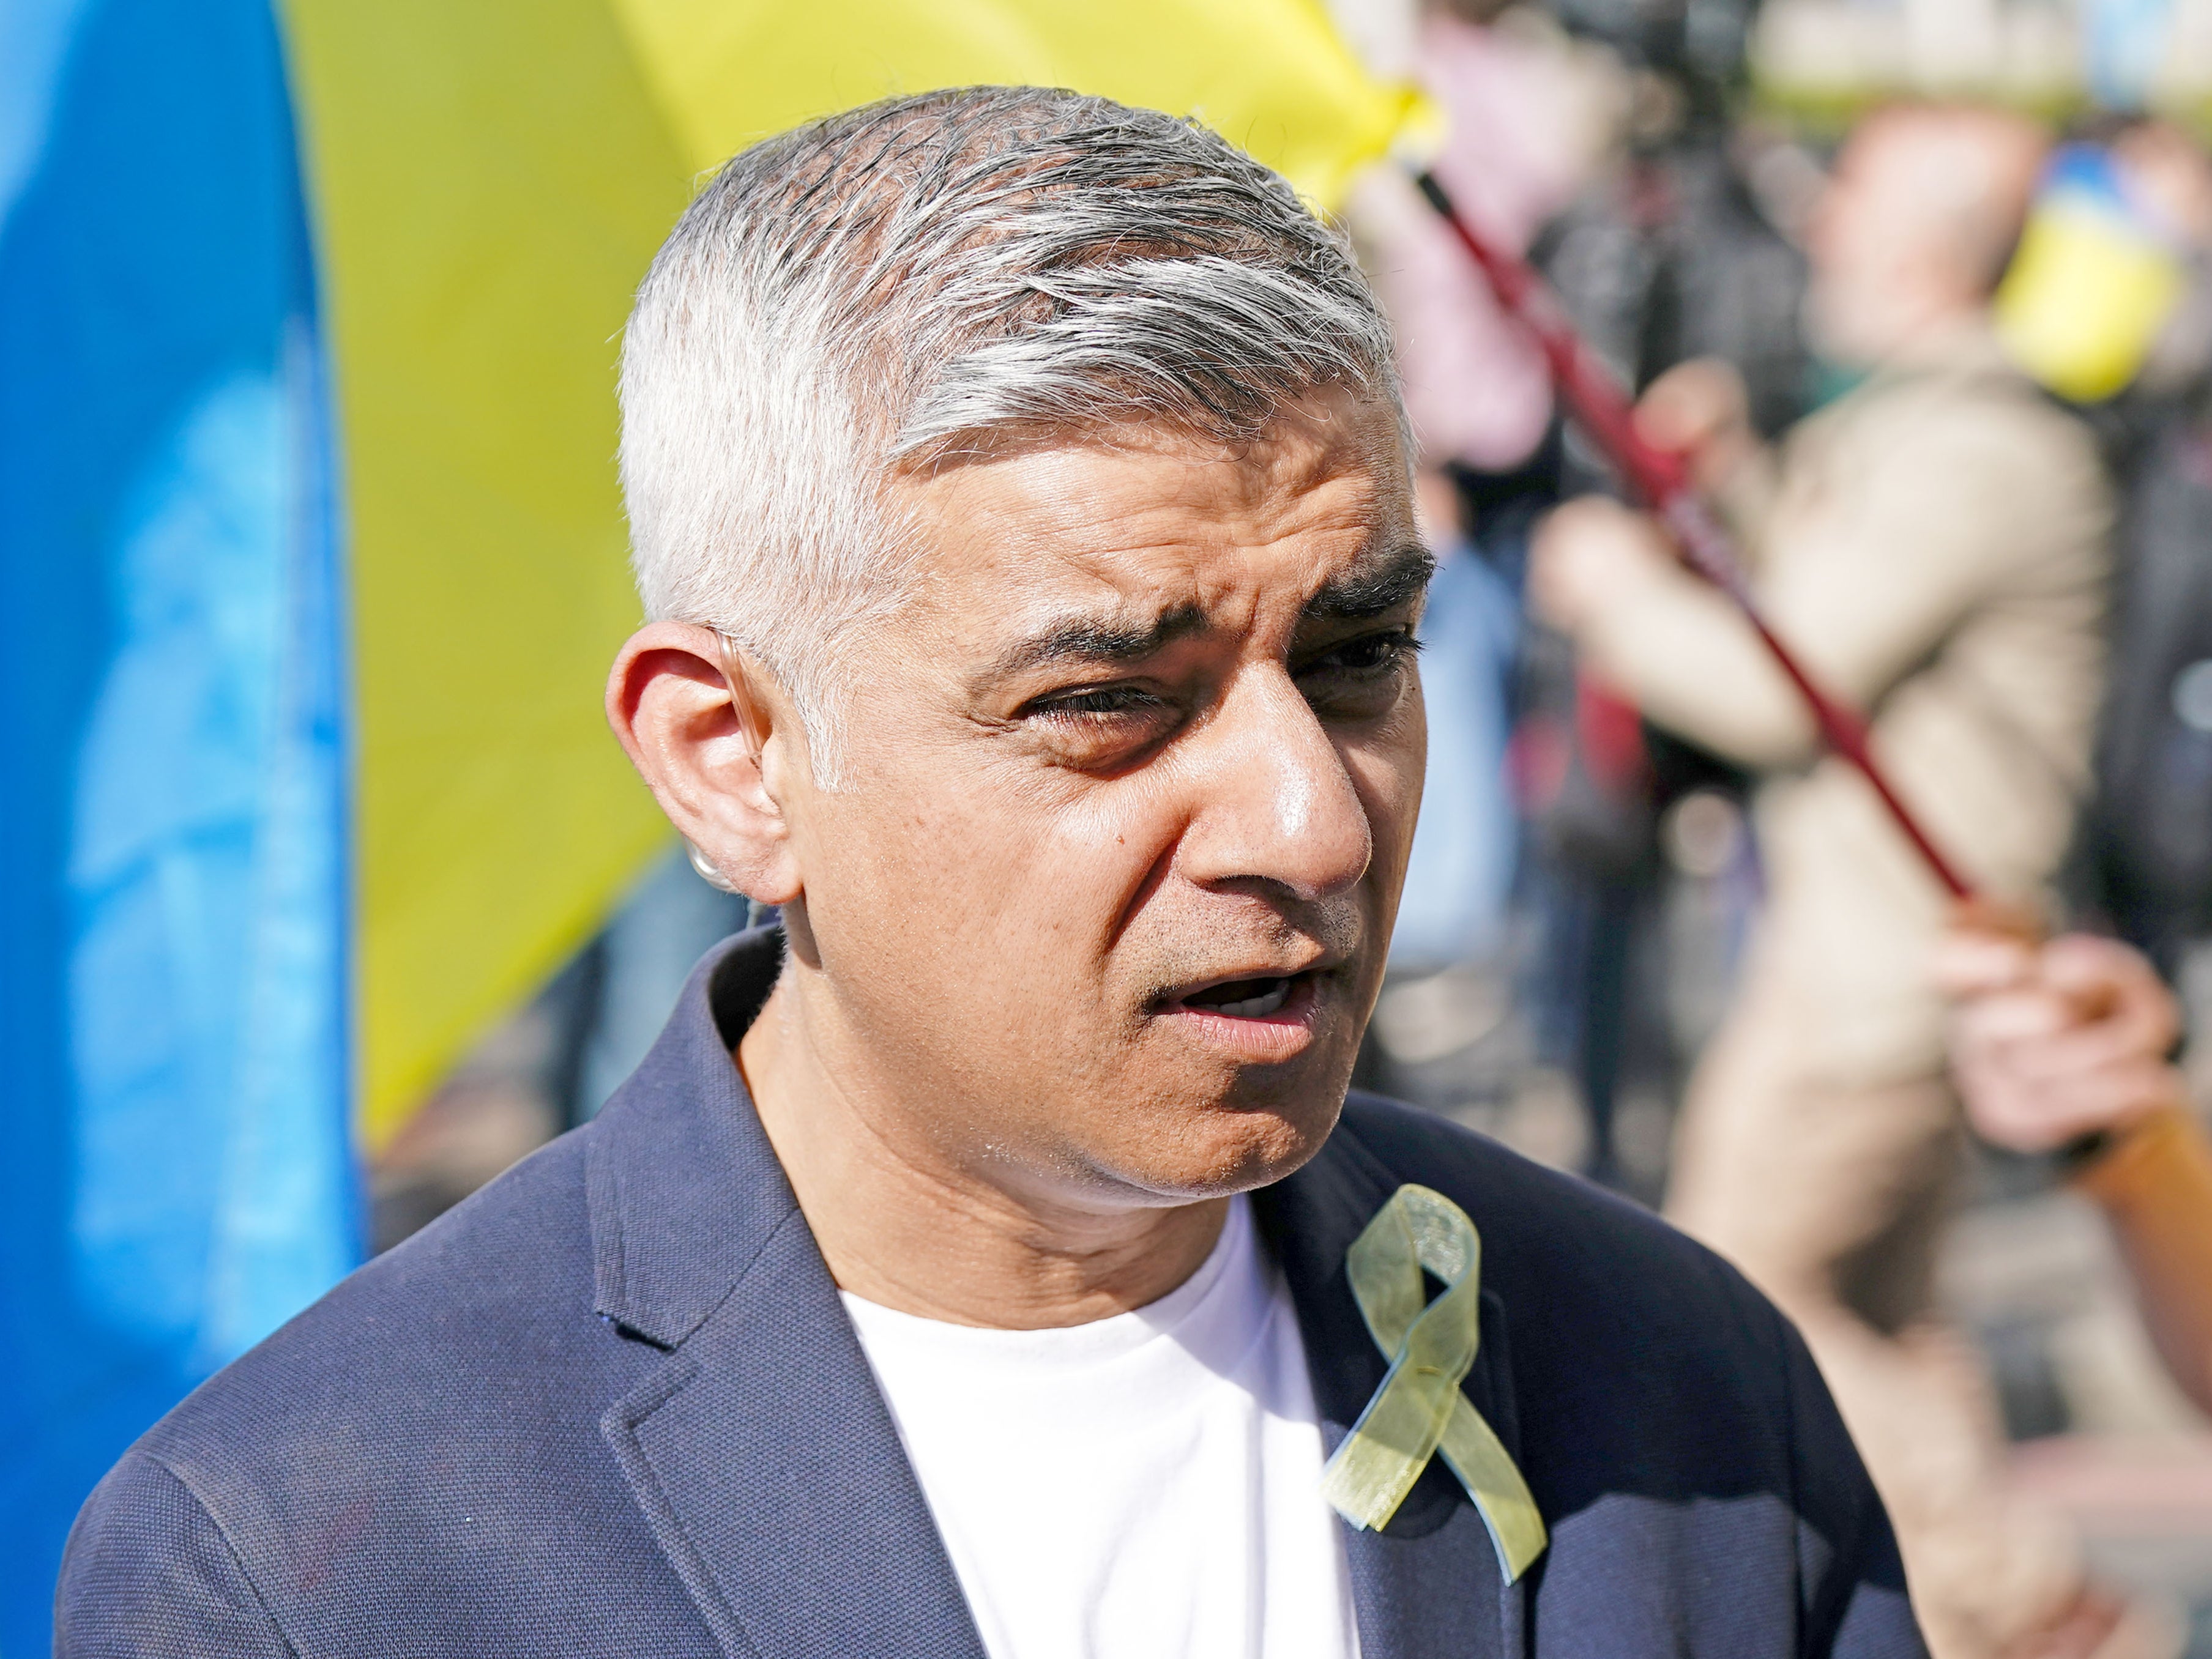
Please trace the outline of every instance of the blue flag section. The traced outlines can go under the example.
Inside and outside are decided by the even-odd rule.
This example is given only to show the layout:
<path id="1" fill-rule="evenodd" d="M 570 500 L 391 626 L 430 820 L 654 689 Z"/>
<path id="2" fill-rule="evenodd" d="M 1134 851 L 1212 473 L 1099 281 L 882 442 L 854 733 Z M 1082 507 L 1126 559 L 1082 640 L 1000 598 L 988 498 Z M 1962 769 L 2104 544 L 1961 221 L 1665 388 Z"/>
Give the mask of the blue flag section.
<path id="1" fill-rule="evenodd" d="M 0 0 L 0 1655 L 46 1650 L 54 1571 L 74 1512 L 106 1466 L 186 1390 L 321 1293 L 359 1256 L 348 1123 L 345 659 L 323 352 L 283 52 L 265 0 Z"/>

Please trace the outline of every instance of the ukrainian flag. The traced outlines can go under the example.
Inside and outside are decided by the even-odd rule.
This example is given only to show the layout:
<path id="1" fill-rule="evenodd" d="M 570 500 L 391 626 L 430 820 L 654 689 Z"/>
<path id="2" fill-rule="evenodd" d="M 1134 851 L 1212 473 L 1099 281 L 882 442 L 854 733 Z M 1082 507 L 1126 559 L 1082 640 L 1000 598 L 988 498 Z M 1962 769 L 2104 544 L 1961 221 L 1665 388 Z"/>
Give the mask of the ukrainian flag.
<path id="1" fill-rule="evenodd" d="M 703 172 L 757 136 L 884 94 L 988 81 L 1067 85 L 1206 119 L 1326 204 L 1401 132 L 1413 100 L 1363 76 L 1313 0 L 0 0 L 0 1653 L 44 1650 L 52 1577 L 69 1520 L 99 1473 L 180 1393 L 323 1291 L 360 1257 L 356 1159 L 384 1143 L 472 1036 L 536 988 L 664 845 L 666 829 L 602 725 L 599 687 L 617 645 L 636 622 L 614 470 L 616 342 L 637 279 Z"/>

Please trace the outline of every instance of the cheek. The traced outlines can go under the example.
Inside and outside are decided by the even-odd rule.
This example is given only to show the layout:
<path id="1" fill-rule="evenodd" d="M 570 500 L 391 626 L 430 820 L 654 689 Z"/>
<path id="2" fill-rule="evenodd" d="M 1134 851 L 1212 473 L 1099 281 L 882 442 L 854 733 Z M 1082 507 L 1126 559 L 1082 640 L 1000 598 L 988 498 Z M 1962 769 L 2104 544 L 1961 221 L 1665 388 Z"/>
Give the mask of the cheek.
<path id="1" fill-rule="evenodd" d="M 1370 881 L 1382 885 L 1394 904 L 1409 855 L 1425 782 L 1427 739 L 1425 706 L 1417 685 L 1410 690 L 1396 712 L 1361 741 L 1344 748 L 1345 764 L 1368 820 L 1374 852 Z"/>
<path id="2" fill-rule="evenodd" d="M 1064 1024 L 1071 999 L 1091 999 L 1103 994 L 1126 928 L 1170 863 L 1178 821 L 1158 779 L 1141 773 L 1107 783 L 1050 778 L 1003 796 L 986 796 L 992 851 L 974 874 L 1000 920 L 979 947 L 996 960 L 1002 972 L 1055 1025 Z"/>
<path id="3" fill-rule="evenodd" d="M 878 962 L 896 958 L 917 971 L 939 972 L 1008 1010 L 1033 999 L 1064 1020 L 1068 993 L 1098 980 L 1124 918 L 1173 845 L 1173 826 L 1161 791 L 1137 776 L 1101 784 L 1024 768 L 1019 772 L 947 760 L 896 778 L 866 778 L 824 817 L 810 864 L 834 879 L 808 885 L 809 915 L 827 954 L 865 952 Z"/>

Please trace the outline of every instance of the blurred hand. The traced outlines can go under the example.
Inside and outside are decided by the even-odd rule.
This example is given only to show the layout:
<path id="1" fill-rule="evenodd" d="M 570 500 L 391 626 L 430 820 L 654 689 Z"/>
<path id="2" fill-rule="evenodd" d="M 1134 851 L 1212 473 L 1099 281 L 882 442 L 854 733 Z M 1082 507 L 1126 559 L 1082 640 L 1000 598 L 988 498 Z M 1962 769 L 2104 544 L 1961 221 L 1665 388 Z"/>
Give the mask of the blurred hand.
<path id="1" fill-rule="evenodd" d="M 1571 635 L 1579 632 L 1600 604 L 1616 602 L 1623 589 L 1664 574 L 1675 562 L 1669 542 L 1654 521 L 1607 498 L 1586 495 L 1554 510 L 1540 525 L 1532 545 L 1528 579 L 1529 604 L 1542 621 Z"/>
<path id="2" fill-rule="evenodd" d="M 1706 358 L 1683 362 L 1658 377 L 1640 398 L 1636 413 L 1638 429 L 1649 442 L 1686 457 L 1697 487 L 1709 491 L 1723 486 L 1733 471 L 1757 451 L 1759 441 L 1750 422 L 1748 395 L 1740 372 L 1723 360 Z"/>
<path id="3" fill-rule="evenodd" d="M 2166 1058 L 2181 1026 L 2176 1001 L 2143 957 L 2118 942 L 2083 935 L 2065 935 L 2038 947 L 2014 935 L 1961 927 L 1940 944 L 1935 962 L 1937 982 L 1956 1002 L 1950 1041 L 1954 1075 L 1975 1129 L 1996 1145 L 2022 1152 L 2046 1152 L 2094 1131 L 2124 1129 L 2152 1114 L 2186 1104 L 2184 1079 Z"/>

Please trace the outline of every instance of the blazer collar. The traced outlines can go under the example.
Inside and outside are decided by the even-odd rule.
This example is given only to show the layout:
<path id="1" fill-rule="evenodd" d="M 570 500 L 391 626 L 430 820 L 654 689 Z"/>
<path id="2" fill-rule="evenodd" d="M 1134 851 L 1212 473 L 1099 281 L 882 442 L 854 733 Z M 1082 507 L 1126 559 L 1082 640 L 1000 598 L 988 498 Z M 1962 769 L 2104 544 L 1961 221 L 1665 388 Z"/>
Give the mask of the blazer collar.
<path id="1" fill-rule="evenodd" d="M 600 1426 L 660 1547 L 726 1652 L 776 1659 L 985 1659 L 982 1647 L 939 1535 L 836 1289 L 729 1054 L 765 1000 L 781 965 L 781 933 L 763 928 L 738 936 L 702 960 L 656 1047 L 586 1133 L 597 1311 L 632 1336 L 670 1351 L 668 1360 L 603 1414 Z"/>
<path id="2" fill-rule="evenodd" d="M 727 1652 L 823 1659 L 855 1654 L 982 1659 L 981 1639 L 866 1360 L 729 1053 L 765 1000 L 781 965 L 781 933 L 771 927 L 737 935 L 701 961 L 658 1044 L 586 1133 L 597 1311 L 628 1335 L 669 1352 L 668 1360 L 605 1414 L 601 1427 L 665 1554 Z M 1439 1462 L 1382 1535 L 1347 1531 L 1346 1545 L 1364 1659 L 1413 1659 L 1523 1651 L 1522 1586 L 1505 1592 L 1480 1517 Z M 1255 1197 L 1256 1219 L 1283 1268 L 1298 1313 L 1327 1444 L 1333 1450 L 1381 1381 L 1388 1363 L 1365 1331 L 1343 1270 L 1344 1251 L 1399 1184 L 1346 1126 L 1304 1170 Z M 1500 1306 L 1485 1293 L 1482 1344 L 1468 1391 L 1512 1451 L 1519 1452 Z"/>
<path id="3" fill-rule="evenodd" d="M 670 1020 L 639 1068 L 611 1097 L 587 1133 L 586 1177 L 593 1248 L 595 1312 L 659 1347 L 672 1348 L 690 1337 L 724 1301 L 780 1227 L 797 1212 L 796 1201 L 753 1108 L 730 1051 L 764 1002 L 780 969 L 783 936 L 778 929 L 760 928 L 716 946 L 693 970 Z"/>

